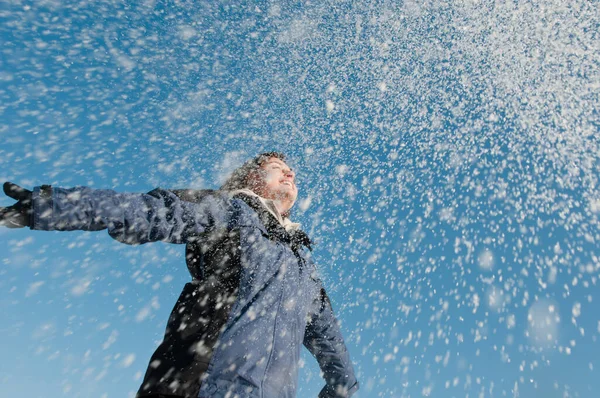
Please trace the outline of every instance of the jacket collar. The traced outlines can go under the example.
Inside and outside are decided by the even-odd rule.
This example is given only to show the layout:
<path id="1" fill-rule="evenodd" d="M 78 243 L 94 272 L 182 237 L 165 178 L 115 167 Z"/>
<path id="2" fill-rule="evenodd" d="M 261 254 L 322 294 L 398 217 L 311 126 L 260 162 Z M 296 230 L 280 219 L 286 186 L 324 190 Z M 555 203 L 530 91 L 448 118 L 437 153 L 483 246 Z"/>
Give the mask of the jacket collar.
<path id="1" fill-rule="evenodd" d="M 265 199 L 248 190 L 238 190 L 230 192 L 232 197 L 241 199 L 249 206 L 256 211 L 261 221 L 267 230 L 271 238 L 290 244 L 293 251 L 298 255 L 298 251 L 301 246 L 305 246 L 312 251 L 312 242 L 306 233 L 300 229 L 300 224 L 291 222 L 288 218 L 282 217 L 277 210 L 272 202 Z"/>
<path id="2" fill-rule="evenodd" d="M 293 222 L 287 217 L 283 217 L 277 209 L 273 201 L 269 199 L 264 198 L 258 195 L 252 191 L 248 189 L 238 189 L 230 192 L 232 197 L 241 194 L 247 195 L 251 197 L 257 198 L 265 208 L 288 232 L 295 230 L 299 230 L 302 224 Z"/>

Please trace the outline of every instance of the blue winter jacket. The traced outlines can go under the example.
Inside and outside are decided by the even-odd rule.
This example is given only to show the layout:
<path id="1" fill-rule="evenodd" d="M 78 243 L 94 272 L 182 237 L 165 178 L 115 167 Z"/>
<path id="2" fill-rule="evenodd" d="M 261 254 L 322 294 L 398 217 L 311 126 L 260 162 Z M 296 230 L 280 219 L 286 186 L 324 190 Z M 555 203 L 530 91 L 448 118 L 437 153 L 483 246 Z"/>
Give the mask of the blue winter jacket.
<path id="1" fill-rule="evenodd" d="M 359 387 L 336 319 L 304 239 L 299 239 L 283 229 L 268 212 L 248 196 L 240 195 L 234 197 L 218 191 L 205 195 L 190 195 L 158 189 L 147 194 L 122 193 L 81 187 L 69 189 L 36 187 L 33 194 L 33 230 L 107 230 L 111 237 L 123 243 L 136 244 L 159 241 L 187 245 L 187 261 L 193 280 L 186 285 L 170 317 L 164 339 L 152 358 L 138 397 L 256 397 L 267 398 L 296 397 L 298 367 L 302 343 L 315 356 L 323 373 L 326 384 L 318 397 L 350 397 Z"/>

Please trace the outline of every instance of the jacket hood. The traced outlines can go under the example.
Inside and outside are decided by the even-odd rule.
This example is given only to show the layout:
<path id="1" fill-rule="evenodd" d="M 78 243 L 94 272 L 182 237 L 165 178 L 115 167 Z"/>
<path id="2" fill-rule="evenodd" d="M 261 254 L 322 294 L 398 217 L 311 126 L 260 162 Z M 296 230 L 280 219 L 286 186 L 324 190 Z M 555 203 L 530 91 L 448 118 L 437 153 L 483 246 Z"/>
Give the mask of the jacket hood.
<path id="1" fill-rule="evenodd" d="M 229 193 L 232 197 L 238 194 L 244 194 L 253 197 L 258 198 L 263 206 L 271 213 L 288 232 L 290 231 L 299 230 L 302 224 L 293 222 L 287 217 L 283 217 L 277 209 L 273 201 L 260 196 L 251 190 L 247 189 L 238 189 L 240 190 L 229 191 Z"/>

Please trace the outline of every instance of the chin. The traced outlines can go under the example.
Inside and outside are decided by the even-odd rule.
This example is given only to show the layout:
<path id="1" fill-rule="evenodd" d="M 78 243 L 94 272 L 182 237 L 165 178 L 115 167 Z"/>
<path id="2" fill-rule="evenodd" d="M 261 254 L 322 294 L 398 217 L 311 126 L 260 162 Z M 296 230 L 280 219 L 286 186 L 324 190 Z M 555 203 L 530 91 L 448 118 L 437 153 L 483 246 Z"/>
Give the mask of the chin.
<path id="1" fill-rule="evenodd" d="M 292 198 L 296 195 L 294 191 L 290 188 L 286 186 L 285 187 L 284 189 L 278 189 L 275 193 L 275 197 L 281 200 L 286 200 Z"/>

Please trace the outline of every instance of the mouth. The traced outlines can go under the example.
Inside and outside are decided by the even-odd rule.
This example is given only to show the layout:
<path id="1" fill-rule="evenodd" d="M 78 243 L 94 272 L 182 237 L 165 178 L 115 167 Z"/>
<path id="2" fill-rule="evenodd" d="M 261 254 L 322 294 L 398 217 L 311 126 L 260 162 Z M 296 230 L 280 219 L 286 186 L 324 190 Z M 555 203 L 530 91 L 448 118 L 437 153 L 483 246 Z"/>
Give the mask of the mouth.
<path id="1" fill-rule="evenodd" d="M 282 184 L 287 185 L 291 187 L 293 187 L 293 184 L 289 181 L 285 180 L 287 181 L 282 181 Z"/>

